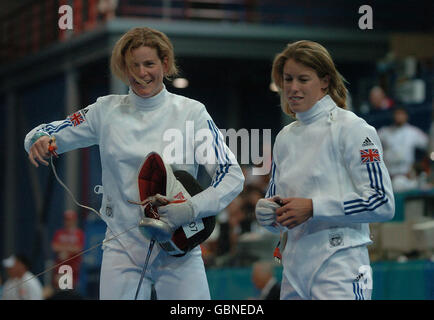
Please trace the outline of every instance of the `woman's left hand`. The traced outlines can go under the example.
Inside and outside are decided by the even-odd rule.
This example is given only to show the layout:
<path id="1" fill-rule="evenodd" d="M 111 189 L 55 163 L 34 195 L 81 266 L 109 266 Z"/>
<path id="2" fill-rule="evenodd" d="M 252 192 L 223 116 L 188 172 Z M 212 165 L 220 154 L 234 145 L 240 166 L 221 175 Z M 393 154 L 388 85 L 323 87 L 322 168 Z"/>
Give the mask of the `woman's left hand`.
<path id="1" fill-rule="evenodd" d="M 303 223 L 313 216 L 313 206 L 312 199 L 300 198 L 283 198 L 281 200 L 282 206 L 275 211 L 277 216 L 276 221 L 289 229 L 291 229 Z"/>

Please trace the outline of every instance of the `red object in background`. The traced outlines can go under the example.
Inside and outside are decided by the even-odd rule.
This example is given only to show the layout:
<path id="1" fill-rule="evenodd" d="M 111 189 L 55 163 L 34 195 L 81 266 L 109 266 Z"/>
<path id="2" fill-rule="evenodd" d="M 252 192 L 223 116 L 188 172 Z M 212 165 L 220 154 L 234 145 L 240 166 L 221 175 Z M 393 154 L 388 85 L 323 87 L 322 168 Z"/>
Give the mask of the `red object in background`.
<path id="1" fill-rule="evenodd" d="M 70 252 L 65 255 L 67 256 L 62 256 L 62 254 L 57 254 L 55 264 L 60 264 L 64 261 L 71 258 L 79 252 L 83 250 L 85 242 L 85 236 L 83 230 L 76 228 L 71 230 L 65 229 L 60 229 L 56 231 L 52 242 L 52 246 L 64 246 L 72 248 L 73 247 L 78 248 L 74 252 Z M 73 273 L 73 283 L 75 287 L 79 279 L 79 274 L 80 266 L 82 259 L 81 255 L 64 263 L 65 265 L 69 265 L 72 269 Z M 56 276 L 58 277 L 60 265 L 54 270 L 53 282 L 57 279 Z M 65 217 L 67 219 L 74 219 L 74 217 Z M 57 287 L 59 283 L 53 283 L 54 286 Z"/>
<path id="2" fill-rule="evenodd" d="M 73 28 L 74 34 L 78 34 L 82 32 L 83 26 L 83 1 L 81 0 L 74 0 L 73 3 Z"/>
<path id="3" fill-rule="evenodd" d="M 88 16 L 87 20 L 84 25 L 84 29 L 87 30 L 89 30 L 94 29 L 97 23 L 98 13 L 98 9 L 97 4 L 98 6 L 98 0 L 88 0 L 88 6 L 87 10 Z"/>

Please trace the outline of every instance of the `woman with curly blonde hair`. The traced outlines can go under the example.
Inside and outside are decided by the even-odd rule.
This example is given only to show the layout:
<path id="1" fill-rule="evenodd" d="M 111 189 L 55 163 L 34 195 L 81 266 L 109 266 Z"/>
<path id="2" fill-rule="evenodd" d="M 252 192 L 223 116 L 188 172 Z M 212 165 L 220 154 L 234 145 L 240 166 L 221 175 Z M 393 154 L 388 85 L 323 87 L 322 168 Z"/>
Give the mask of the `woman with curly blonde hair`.
<path id="1" fill-rule="evenodd" d="M 63 121 L 57 121 L 37 126 L 26 135 L 25 144 L 31 163 L 38 168 L 38 162 L 47 165 L 45 158 L 49 157 L 49 146 L 59 153 L 98 144 L 101 157 L 103 197 L 100 212 L 107 225 L 106 241 L 104 241 L 100 281 L 100 299 L 150 299 L 153 284 L 158 299 L 211 299 L 197 235 L 206 227 L 204 221 L 222 211 L 242 190 L 244 177 L 234 155 L 226 145 L 223 137 L 203 104 L 195 100 L 171 93 L 166 88 L 163 81 L 177 74 L 173 46 L 168 37 L 158 30 L 144 27 L 131 29 L 119 39 L 114 47 L 111 59 L 111 71 L 130 86 L 129 94 L 123 95 L 109 95 L 98 98 L 96 102 L 69 116 Z M 138 179 L 146 157 L 155 153 L 160 155 L 165 168 L 184 171 L 183 177 L 197 178 L 200 163 L 212 178 L 210 186 L 188 198 L 182 192 L 172 195 L 173 199 L 167 194 L 158 210 L 160 220 L 171 229 L 173 237 L 179 229 L 185 237 L 184 242 L 197 241 L 184 251 L 174 246 L 165 245 L 155 246 L 149 258 L 149 264 L 144 268 L 151 240 L 144 237 L 137 226 L 143 215 L 143 207 L 132 204 L 129 200 L 141 203 L 142 191 L 138 186 Z M 203 147 L 200 140 L 194 138 L 205 133 L 212 147 L 207 149 L 215 161 L 205 162 L 198 158 Z M 183 140 L 172 139 L 174 131 L 182 134 Z M 177 185 L 173 177 L 171 185 Z M 152 167 L 152 175 L 157 169 Z M 189 228 L 193 224 L 196 229 Z"/>

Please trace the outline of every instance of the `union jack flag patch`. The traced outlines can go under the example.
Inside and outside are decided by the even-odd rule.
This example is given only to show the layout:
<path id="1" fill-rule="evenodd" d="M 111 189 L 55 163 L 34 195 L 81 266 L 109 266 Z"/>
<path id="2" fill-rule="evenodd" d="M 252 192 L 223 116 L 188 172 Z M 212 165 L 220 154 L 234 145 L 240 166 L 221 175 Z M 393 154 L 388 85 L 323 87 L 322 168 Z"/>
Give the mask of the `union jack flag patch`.
<path id="1" fill-rule="evenodd" d="M 74 127 L 79 125 L 85 121 L 85 119 L 81 111 L 79 111 L 69 116 L 68 117 L 69 121 L 70 120 Z"/>
<path id="2" fill-rule="evenodd" d="M 369 163 L 376 162 L 380 162 L 380 157 L 378 149 L 362 149 L 364 150 L 360 150 L 360 152 L 362 163 Z"/>

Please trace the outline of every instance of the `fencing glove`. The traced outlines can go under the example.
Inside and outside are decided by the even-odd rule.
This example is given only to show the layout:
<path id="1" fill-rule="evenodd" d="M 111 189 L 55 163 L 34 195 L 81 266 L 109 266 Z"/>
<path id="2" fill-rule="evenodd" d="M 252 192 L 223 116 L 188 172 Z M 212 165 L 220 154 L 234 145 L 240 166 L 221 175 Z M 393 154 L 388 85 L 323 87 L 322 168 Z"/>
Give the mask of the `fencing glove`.
<path id="1" fill-rule="evenodd" d="M 280 200 L 280 196 L 275 196 L 272 198 L 267 198 L 269 199 L 263 198 L 257 202 L 255 210 L 256 218 L 259 224 L 271 232 L 275 233 L 279 233 L 283 227 L 277 223 L 276 218 L 276 212 L 275 214 L 276 209 L 282 206 L 279 204 Z"/>

